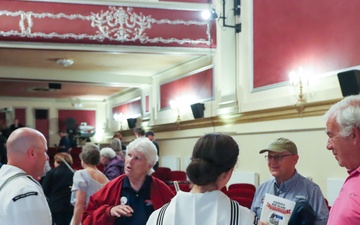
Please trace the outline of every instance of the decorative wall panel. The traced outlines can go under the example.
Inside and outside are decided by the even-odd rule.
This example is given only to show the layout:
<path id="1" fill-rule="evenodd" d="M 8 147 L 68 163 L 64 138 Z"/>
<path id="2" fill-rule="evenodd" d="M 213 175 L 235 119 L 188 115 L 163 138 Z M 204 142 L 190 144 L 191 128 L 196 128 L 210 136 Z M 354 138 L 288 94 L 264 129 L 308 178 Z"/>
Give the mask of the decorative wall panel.
<path id="1" fill-rule="evenodd" d="M 337 0 L 307 0 L 295 1 L 273 0 L 263 0 L 261 1 L 253 1 L 254 7 L 254 76 L 253 87 L 257 88 L 281 82 L 287 81 L 289 72 L 297 69 L 301 67 L 315 75 L 343 69 L 355 66 L 360 65 L 360 55 L 357 51 L 360 47 L 360 30 L 357 29 L 359 22 L 359 17 L 360 1 L 356 0 L 339 1 Z"/>
<path id="2" fill-rule="evenodd" d="M 194 74 L 189 76 L 187 76 L 177 80 L 162 84 L 160 87 L 160 109 L 167 108 L 170 106 L 170 100 L 173 100 L 177 98 L 182 98 L 191 99 L 192 102 L 189 102 L 189 105 L 196 102 L 209 100 L 213 98 L 213 69 L 211 68 Z"/>
<path id="3" fill-rule="evenodd" d="M 206 21 L 201 18 L 201 11 L 191 10 L 180 10 L 156 8 L 147 8 L 123 6 L 109 6 L 43 2 L 2 2 L 0 6 L 0 34 L 0 40 L 5 41 L 23 41 L 40 42 L 73 43 L 107 44 L 122 45 L 161 46 L 204 47 L 215 47 L 215 23 Z"/>
<path id="4" fill-rule="evenodd" d="M 141 99 L 139 99 L 137 100 L 131 101 L 120 105 L 115 107 L 112 109 L 113 113 L 113 114 L 118 113 L 118 114 L 121 113 L 127 118 L 129 117 L 133 118 L 135 115 L 135 118 L 141 115 L 142 114 L 141 109 Z"/>

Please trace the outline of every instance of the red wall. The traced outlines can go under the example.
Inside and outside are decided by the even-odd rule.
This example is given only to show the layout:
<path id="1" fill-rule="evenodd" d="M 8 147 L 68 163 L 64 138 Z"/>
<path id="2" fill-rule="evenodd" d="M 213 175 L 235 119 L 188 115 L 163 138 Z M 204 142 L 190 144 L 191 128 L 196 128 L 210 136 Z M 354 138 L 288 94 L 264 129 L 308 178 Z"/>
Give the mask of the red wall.
<path id="1" fill-rule="evenodd" d="M 116 113 L 121 113 L 125 115 L 125 117 L 132 117 L 133 115 L 137 115 L 142 114 L 141 109 L 141 100 L 138 100 L 134 101 L 122 104 L 113 108 L 112 110 L 114 115 Z"/>
<path id="2" fill-rule="evenodd" d="M 269 0 L 254 1 L 254 87 L 260 87 L 281 82 L 288 80 L 288 75 L 291 70 L 296 70 L 301 67 L 312 72 L 313 76 L 323 73 L 355 66 L 360 64 L 360 54 L 357 52 L 360 48 L 360 39 L 359 18 L 360 0 L 348 0 L 344 1 L 334 0 L 303 0 L 299 1 Z"/>
<path id="3" fill-rule="evenodd" d="M 58 110 L 58 122 L 59 130 L 66 129 L 65 123 L 66 119 L 71 118 L 75 119 L 77 127 L 82 122 L 87 122 L 87 125 L 96 127 L 95 126 L 96 124 L 96 111 L 94 110 Z"/>
<path id="4" fill-rule="evenodd" d="M 170 106 L 169 102 L 174 99 L 185 96 L 190 96 L 192 101 L 189 105 L 196 102 L 201 101 L 210 100 L 213 96 L 213 69 L 209 69 L 186 77 L 167 83 L 160 85 L 160 109 L 167 108 Z"/>
<path id="5" fill-rule="evenodd" d="M 26 109 L 24 108 L 15 108 L 15 118 L 16 118 L 20 121 L 18 122 L 24 126 L 26 126 Z"/>

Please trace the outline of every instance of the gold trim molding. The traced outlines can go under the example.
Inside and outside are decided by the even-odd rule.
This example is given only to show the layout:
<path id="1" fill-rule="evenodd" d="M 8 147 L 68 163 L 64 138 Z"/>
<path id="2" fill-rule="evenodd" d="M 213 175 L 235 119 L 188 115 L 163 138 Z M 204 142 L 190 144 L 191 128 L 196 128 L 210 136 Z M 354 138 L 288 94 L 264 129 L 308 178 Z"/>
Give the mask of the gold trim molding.
<path id="1" fill-rule="evenodd" d="M 263 110 L 240 113 L 222 116 L 217 116 L 206 118 L 197 119 L 172 123 L 157 125 L 148 128 L 156 132 L 163 132 L 184 130 L 210 127 L 217 126 L 230 125 L 246 123 L 265 121 L 281 120 L 286 119 L 309 117 L 318 116 L 324 115 L 326 111 L 330 108 L 330 106 L 339 101 L 341 99 L 336 99 L 334 100 L 329 100 L 320 102 L 308 103 L 302 114 L 299 114 L 297 110 L 293 106 L 289 106 L 269 109 Z"/>

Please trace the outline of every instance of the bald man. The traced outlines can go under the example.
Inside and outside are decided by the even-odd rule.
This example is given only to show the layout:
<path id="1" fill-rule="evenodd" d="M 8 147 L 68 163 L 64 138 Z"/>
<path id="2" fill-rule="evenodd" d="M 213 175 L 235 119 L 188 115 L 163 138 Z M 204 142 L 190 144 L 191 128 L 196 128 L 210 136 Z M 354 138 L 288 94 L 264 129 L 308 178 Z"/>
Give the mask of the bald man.
<path id="1" fill-rule="evenodd" d="M 11 133 L 6 144 L 7 150 L 8 164 L 2 166 L 0 170 L 0 224 L 13 225 L 52 225 L 51 214 L 44 194 L 40 184 L 35 180 L 41 176 L 44 170 L 45 163 L 48 159 L 47 150 L 47 142 L 43 134 L 34 129 L 28 128 L 20 128 Z"/>

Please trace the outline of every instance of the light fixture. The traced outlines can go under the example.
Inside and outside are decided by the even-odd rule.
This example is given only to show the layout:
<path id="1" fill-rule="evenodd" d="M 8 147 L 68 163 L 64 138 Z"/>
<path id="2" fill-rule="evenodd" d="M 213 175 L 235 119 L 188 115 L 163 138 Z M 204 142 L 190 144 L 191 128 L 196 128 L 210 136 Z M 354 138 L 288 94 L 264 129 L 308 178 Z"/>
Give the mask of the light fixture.
<path id="1" fill-rule="evenodd" d="M 211 10 L 204 10 L 201 15 L 204 20 L 216 20 L 214 19 L 218 18 L 218 16 L 215 10 L 215 9 L 212 8 Z"/>
<path id="2" fill-rule="evenodd" d="M 56 62 L 58 64 L 64 66 L 62 67 L 67 67 L 72 65 L 74 62 L 72 59 L 57 59 Z"/>
<path id="3" fill-rule="evenodd" d="M 171 109 L 175 110 L 177 113 L 177 118 L 176 122 L 179 123 L 181 119 L 180 116 L 180 101 L 182 101 L 178 98 L 177 98 L 173 100 L 170 100 L 169 104 L 170 104 Z"/>
<path id="4" fill-rule="evenodd" d="M 113 117 L 116 122 L 118 127 L 117 128 L 121 131 L 123 127 L 124 114 L 122 113 L 115 113 L 113 116 Z"/>
<path id="5" fill-rule="evenodd" d="M 70 99 L 71 103 L 71 105 L 75 108 L 82 108 L 83 106 L 83 104 L 82 104 L 80 99 L 78 98 L 74 99 Z"/>
<path id="6" fill-rule="evenodd" d="M 306 106 L 306 101 L 304 95 L 304 89 L 305 85 L 308 85 L 308 77 L 304 72 L 302 68 L 301 67 L 297 70 L 299 71 L 291 71 L 289 75 L 290 81 L 290 86 L 294 88 L 296 90 L 298 89 L 299 93 L 298 91 L 297 101 L 294 105 L 294 107 L 298 112 L 301 116 Z"/>

